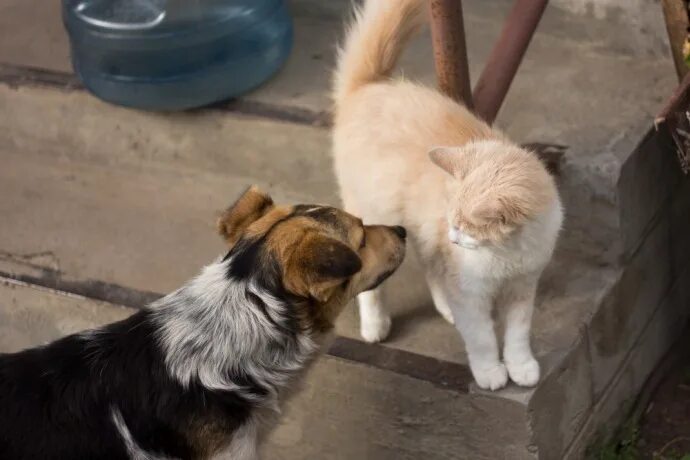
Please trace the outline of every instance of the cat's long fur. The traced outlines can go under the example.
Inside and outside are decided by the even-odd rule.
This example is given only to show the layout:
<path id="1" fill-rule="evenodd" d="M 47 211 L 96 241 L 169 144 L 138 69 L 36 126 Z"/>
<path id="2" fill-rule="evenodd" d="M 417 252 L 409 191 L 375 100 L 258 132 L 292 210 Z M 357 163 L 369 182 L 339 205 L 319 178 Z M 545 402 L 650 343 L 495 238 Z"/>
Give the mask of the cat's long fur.
<path id="1" fill-rule="evenodd" d="M 562 219 L 562 209 L 554 181 L 534 154 L 519 147 L 454 101 L 435 90 L 403 80 L 389 78 L 404 45 L 424 21 L 425 0 L 366 0 L 349 28 L 338 62 L 334 82 L 335 109 L 334 146 L 335 169 L 346 208 L 367 220 L 402 223 L 410 231 L 415 249 L 424 265 L 435 306 L 444 317 L 455 324 L 465 340 L 470 366 L 480 388 L 498 389 L 507 384 L 508 374 L 518 385 L 533 385 L 539 380 L 539 366 L 532 353 L 528 337 L 537 282 L 554 249 Z M 390 316 L 383 308 L 378 290 L 360 294 L 361 334 L 367 342 L 384 340 L 390 329 Z M 507 318 L 502 363 L 490 313 L 495 304 Z"/>

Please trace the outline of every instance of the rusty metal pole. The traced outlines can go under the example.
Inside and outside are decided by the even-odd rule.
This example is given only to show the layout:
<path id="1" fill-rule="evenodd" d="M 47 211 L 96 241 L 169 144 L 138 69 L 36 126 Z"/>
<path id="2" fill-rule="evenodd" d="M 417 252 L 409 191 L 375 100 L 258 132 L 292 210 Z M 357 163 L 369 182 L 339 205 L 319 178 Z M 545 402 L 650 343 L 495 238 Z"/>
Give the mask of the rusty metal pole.
<path id="1" fill-rule="evenodd" d="M 679 80 L 682 80 L 684 76 L 688 73 L 688 67 L 685 63 L 683 53 L 683 45 L 686 39 L 690 25 L 690 20 L 688 14 L 688 0 L 662 0 L 662 4 L 670 46 L 676 70 Z"/>
<path id="2" fill-rule="evenodd" d="M 686 175 L 690 175 L 690 73 L 687 72 L 680 85 L 655 120 L 655 126 L 657 131 L 665 130 L 674 142 L 678 159 L 682 170 Z"/>
<path id="3" fill-rule="evenodd" d="M 485 67 L 476 85 L 473 96 L 475 111 L 478 115 L 490 124 L 494 121 L 506 95 L 548 2 L 548 0 L 516 0 L 506 20 L 500 36 L 493 49 Z"/>
<path id="4" fill-rule="evenodd" d="M 429 0 L 430 17 L 436 72 L 439 86 L 442 91 L 454 99 L 463 103 L 470 108 L 473 107 L 468 64 L 461 0 Z"/>

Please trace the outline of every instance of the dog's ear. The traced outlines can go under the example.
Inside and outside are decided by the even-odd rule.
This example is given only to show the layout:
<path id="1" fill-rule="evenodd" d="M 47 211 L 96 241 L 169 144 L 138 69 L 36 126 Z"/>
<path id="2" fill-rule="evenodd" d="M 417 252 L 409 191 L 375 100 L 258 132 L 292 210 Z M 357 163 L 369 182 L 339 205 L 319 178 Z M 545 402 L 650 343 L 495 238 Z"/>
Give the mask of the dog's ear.
<path id="1" fill-rule="evenodd" d="M 352 249 L 345 244 L 335 239 L 315 233 L 308 233 L 298 244 L 285 267 L 285 274 L 284 281 L 286 288 L 296 294 L 306 297 L 311 297 L 322 303 L 328 300 L 336 287 L 346 279 L 360 271 L 362 267 L 361 259 Z"/>
<path id="2" fill-rule="evenodd" d="M 260 191 L 258 187 L 253 185 L 242 194 L 237 201 L 223 212 L 218 219 L 217 224 L 218 231 L 230 247 L 235 245 L 248 226 L 266 214 L 273 206 L 273 202 L 270 196 Z"/>

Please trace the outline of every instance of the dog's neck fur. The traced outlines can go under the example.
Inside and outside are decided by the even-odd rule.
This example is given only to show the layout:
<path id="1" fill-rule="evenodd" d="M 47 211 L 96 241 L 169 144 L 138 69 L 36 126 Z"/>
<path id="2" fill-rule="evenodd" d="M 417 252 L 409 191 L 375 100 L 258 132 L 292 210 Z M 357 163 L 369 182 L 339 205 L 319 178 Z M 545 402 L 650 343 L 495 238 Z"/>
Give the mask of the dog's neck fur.
<path id="1" fill-rule="evenodd" d="M 237 392 L 247 399 L 272 406 L 276 404 L 279 390 L 305 366 L 318 347 L 310 332 L 302 330 L 291 321 L 289 300 L 282 300 L 254 279 L 234 279 L 227 274 L 233 261 L 232 256 L 205 267 L 200 275 L 181 288 L 150 306 L 159 325 L 159 341 L 164 351 L 166 364 L 170 372 L 185 387 L 195 380 L 208 389 Z"/>

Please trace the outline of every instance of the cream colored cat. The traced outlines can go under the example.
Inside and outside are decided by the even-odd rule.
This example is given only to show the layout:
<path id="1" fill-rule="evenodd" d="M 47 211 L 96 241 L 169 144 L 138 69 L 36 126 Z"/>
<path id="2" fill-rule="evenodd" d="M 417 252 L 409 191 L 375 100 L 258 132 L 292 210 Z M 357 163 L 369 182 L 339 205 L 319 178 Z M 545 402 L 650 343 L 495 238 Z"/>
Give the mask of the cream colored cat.
<path id="1" fill-rule="evenodd" d="M 454 322 L 465 342 L 471 369 L 479 387 L 494 390 L 505 386 L 509 377 L 519 385 L 532 386 L 539 381 L 539 366 L 530 348 L 530 327 L 536 288 L 541 273 L 551 257 L 562 222 L 562 206 L 553 180 L 535 154 L 519 147 L 452 100 L 430 88 L 389 77 L 404 44 L 423 22 L 425 0 L 368 0 L 356 14 L 340 54 L 335 77 L 334 97 L 336 106 L 334 137 L 335 167 L 346 209 L 367 221 L 402 224 L 410 231 L 415 249 L 421 259 L 436 308 L 449 322 Z M 385 339 L 390 329 L 391 318 L 382 305 L 379 289 L 360 294 L 361 334 L 366 341 L 375 342 Z M 492 318 L 494 304 L 505 314 L 506 323 L 502 364 Z"/>

